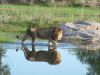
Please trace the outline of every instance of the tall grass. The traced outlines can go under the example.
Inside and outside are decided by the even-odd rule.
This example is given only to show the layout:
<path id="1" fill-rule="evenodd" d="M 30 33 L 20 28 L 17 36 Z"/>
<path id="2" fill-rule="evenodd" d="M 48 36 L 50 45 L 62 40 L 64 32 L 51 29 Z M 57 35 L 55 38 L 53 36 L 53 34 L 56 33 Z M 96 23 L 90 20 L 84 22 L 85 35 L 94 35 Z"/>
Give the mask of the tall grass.
<path id="1" fill-rule="evenodd" d="M 65 22 L 71 21 L 72 22 L 80 20 L 93 21 L 95 21 L 100 22 L 100 9 L 84 8 L 85 7 L 80 8 L 68 7 L 60 7 L 52 6 L 54 7 L 38 6 L 33 6 L 17 5 L 0 5 L 0 23 L 3 24 L 8 25 L 12 25 L 14 27 L 18 26 L 19 28 L 14 31 L 24 31 L 26 27 L 31 27 L 29 26 L 36 27 L 46 27 L 57 26 L 57 25 L 62 23 Z M 12 29 L 13 31 L 13 28 Z"/>
<path id="2" fill-rule="evenodd" d="M 0 30 L 0 42 L 15 42 L 16 38 L 15 34 L 13 34 L 9 32 L 10 33 L 6 32 L 1 32 Z"/>

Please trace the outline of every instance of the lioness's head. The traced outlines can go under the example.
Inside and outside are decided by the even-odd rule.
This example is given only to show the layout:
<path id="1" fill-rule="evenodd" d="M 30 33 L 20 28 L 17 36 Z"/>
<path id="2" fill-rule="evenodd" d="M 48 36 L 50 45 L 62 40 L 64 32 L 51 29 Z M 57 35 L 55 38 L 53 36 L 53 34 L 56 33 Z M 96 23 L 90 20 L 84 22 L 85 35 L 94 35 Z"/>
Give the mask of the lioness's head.
<path id="1" fill-rule="evenodd" d="M 62 36 L 63 31 L 59 28 L 56 27 L 56 29 L 55 27 L 52 33 L 52 36 L 54 40 L 59 40 L 63 37 Z"/>

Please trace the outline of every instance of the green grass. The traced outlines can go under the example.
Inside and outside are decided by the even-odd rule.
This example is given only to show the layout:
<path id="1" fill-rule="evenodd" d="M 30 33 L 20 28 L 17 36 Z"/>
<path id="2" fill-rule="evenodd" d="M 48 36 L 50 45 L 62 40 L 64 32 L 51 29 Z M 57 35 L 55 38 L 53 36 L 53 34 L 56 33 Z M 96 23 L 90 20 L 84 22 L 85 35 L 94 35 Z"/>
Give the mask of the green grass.
<path id="1" fill-rule="evenodd" d="M 95 21 L 100 22 L 100 9 L 84 8 L 85 7 L 80 8 L 72 7 L 64 7 L 48 6 L 49 7 L 43 6 L 33 6 L 17 5 L 0 5 L 0 32 L 1 30 L 0 35 L 0 42 L 14 42 L 15 38 L 16 35 L 11 33 L 10 32 L 13 31 L 18 31 L 22 32 L 26 30 L 28 26 L 29 27 L 47 27 L 56 26 L 65 22 L 73 22 L 81 20 L 90 21 Z M 11 31 L 9 32 L 7 31 Z"/>
<path id="2" fill-rule="evenodd" d="M 84 8 L 85 7 L 80 8 L 68 7 L 58 7 L 54 6 L 50 7 L 42 6 L 33 6 L 17 5 L 0 5 L 0 21 L 1 25 L 3 25 L 1 24 L 7 25 L 9 26 L 7 30 L 4 27 L 4 26 L 0 26 L 0 30 L 9 31 L 25 31 L 27 27 L 46 27 L 57 26 L 57 25 L 62 23 L 65 22 L 74 22 L 80 20 L 91 21 L 95 21 L 100 22 L 100 9 Z"/>
<path id="3" fill-rule="evenodd" d="M 13 42 L 11 43 L 15 42 L 16 39 L 16 35 L 14 33 L 8 32 L 1 32 L 0 30 L 0 42 Z"/>

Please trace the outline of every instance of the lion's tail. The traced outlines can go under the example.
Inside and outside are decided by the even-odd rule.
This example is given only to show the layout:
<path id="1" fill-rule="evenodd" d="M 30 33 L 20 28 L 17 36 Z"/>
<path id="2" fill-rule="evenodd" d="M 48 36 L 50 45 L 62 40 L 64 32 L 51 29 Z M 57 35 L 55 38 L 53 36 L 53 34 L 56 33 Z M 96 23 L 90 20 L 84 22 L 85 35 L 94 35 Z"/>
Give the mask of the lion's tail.
<path id="1" fill-rule="evenodd" d="M 19 35 L 18 35 L 15 37 L 19 39 Z"/>

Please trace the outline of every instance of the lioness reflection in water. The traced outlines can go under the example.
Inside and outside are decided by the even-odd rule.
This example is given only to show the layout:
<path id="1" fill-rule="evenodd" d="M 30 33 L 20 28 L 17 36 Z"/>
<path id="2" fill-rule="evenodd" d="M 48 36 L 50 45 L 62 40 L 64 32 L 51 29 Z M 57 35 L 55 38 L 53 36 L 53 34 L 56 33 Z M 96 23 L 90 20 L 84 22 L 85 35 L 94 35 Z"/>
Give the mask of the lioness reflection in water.
<path id="1" fill-rule="evenodd" d="M 25 57 L 25 58 L 30 61 L 41 61 L 48 62 L 50 64 L 59 64 L 61 61 L 61 55 L 56 51 L 57 47 L 52 48 L 51 46 L 48 46 L 48 51 L 42 51 L 44 50 L 38 51 L 36 52 L 34 44 L 32 47 L 32 51 L 28 50 L 28 48 L 24 45 L 23 44 L 24 51 L 23 49 Z"/>

